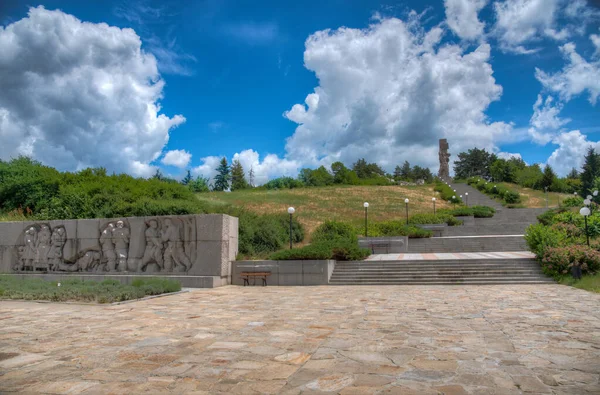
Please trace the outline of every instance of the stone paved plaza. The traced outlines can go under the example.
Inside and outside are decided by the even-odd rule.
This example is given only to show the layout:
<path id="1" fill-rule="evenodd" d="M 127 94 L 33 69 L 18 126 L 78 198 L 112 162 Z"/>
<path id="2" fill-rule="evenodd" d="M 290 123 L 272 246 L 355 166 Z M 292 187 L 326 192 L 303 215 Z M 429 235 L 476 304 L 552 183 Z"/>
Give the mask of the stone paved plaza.
<path id="1" fill-rule="evenodd" d="M 330 392 L 346 394 L 392 393 L 399 394 L 505 394 L 533 393 L 600 394 L 600 295 L 554 284 L 544 285 L 333 287 L 227 287 L 201 290 L 115 306 L 0 301 L 0 392 L 113 394 L 156 393 L 290 393 Z"/>

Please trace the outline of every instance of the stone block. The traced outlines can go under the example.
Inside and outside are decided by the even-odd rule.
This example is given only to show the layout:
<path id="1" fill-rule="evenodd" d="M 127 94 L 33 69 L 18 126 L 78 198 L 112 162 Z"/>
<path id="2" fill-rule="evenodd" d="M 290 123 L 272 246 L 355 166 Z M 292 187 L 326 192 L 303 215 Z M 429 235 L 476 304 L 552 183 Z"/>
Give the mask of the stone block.
<path id="1" fill-rule="evenodd" d="M 198 241 L 194 243 L 196 246 L 196 259 L 189 274 L 196 275 L 208 275 L 221 276 L 224 267 L 228 268 L 230 263 L 227 258 L 228 248 L 228 241 Z"/>
<path id="2" fill-rule="evenodd" d="M 302 261 L 277 261 L 279 268 L 279 274 L 278 285 L 283 286 L 295 286 L 303 284 L 303 271 L 302 267 L 303 265 Z"/>
<path id="3" fill-rule="evenodd" d="M 198 241 L 220 241 L 228 237 L 229 224 L 228 217 L 220 214 L 210 214 L 199 216 L 196 221 L 196 237 Z"/>
<path id="4" fill-rule="evenodd" d="M 328 283 L 328 268 L 327 261 L 304 261 L 302 264 L 303 274 L 303 278 L 302 285 L 323 285 Z"/>

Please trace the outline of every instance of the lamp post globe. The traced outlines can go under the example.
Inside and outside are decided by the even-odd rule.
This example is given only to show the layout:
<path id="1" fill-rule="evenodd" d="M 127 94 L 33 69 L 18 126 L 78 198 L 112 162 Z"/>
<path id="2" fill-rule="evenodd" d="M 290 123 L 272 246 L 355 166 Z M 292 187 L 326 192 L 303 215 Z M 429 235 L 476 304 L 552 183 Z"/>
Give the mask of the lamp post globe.
<path id="1" fill-rule="evenodd" d="M 292 249 L 293 248 L 292 243 L 293 239 L 292 236 L 293 232 L 292 223 L 292 218 L 295 211 L 294 207 L 289 207 L 287 211 L 290 217 L 289 226 L 289 237 L 290 249 Z"/>
<path id="2" fill-rule="evenodd" d="M 579 194 L 576 192 L 574 192 L 573 195 L 576 196 Z"/>
<path id="3" fill-rule="evenodd" d="M 596 197 L 597 197 L 599 192 L 600 191 L 596 190 L 593 192 L 593 196 Z"/>
<path id="4" fill-rule="evenodd" d="M 436 199 L 434 196 L 432 199 L 433 207 L 433 212 L 435 216 L 436 213 Z"/>
<path id="5" fill-rule="evenodd" d="M 591 200 L 589 199 L 585 199 L 584 201 L 584 205 L 587 206 L 589 206 L 591 204 Z"/>
<path id="6" fill-rule="evenodd" d="M 586 199 L 591 200 L 593 198 L 592 195 L 588 195 L 587 194 Z"/>
<path id="7" fill-rule="evenodd" d="M 409 216 L 408 211 L 408 207 L 409 199 L 407 198 L 405 198 L 404 203 L 405 201 L 406 213 L 406 223 L 408 226 L 408 218 Z"/>

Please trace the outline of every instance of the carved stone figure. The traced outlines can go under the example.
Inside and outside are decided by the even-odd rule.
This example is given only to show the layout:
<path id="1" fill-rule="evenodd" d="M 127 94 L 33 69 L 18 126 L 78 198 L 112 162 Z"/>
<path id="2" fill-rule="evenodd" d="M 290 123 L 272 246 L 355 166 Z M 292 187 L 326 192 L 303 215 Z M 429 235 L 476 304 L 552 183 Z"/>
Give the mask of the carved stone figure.
<path id="1" fill-rule="evenodd" d="M 167 244 L 164 253 L 164 267 L 167 272 L 172 272 L 175 267 L 177 267 L 179 271 L 186 271 L 191 267 L 191 262 L 185 253 L 181 236 L 180 229 L 174 224 L 172 220 L 168 218 L 164 220 L 164 225 L 161 234 L 161 240 Z"/>
<path id="2" fill-rule="evenodd" d="M 117 255 L 118 270 L 122 272 L 127 270 L 127 261 L 129 245 L 130 237 L 130 233 L 128 228 L 124 226 L 124 222 L 120 220 L 116 222 L 116 228 L 113 229 L 113 239 L 115 247 L 116 257 Z"/>
<path id="3" fill-rule="evenodd" d="M 106 227 L 101 233 L 99 240 L 101 246 L 102 252 L 102 256 L 101 265 L 104 266 L 104 271 L 111 271 L 111 272 L 116 270 L 117 256 L 115 250 L 115 246 L 113 241 L 113 237 L 114 223 L 109 223 Z"/>
<path id="4" fill-rule="evenodd" d="M 49 270 L 57 270 L 57 269 L 63 261 L 63 248 L 66 242 L 66 232 L 63 226 L 54 229 L 52 233 L 51 239 L 50 250 L 48 254 L 48 266 Z"/>
<path id="5" fill-rule="evenodd" d="M 147 223 L 148 228 L 145 230 L 146 246 L 139 271 L 144 271 L 149 263 L 156 263 L 162 271 L 164 269 L 163 258 L 163 250 L 164 246 L 158 228 L 158 222 L 153 219 Z"/>
<path id="6" fill-rule="evenodd" d="M 24 270 L 28 268 L 34 270 L 34 261 L 36 257 L 37 251 L 37 231 L 35 227 L 31 226 L 25 232 L 24 239 L 25 245 L 23 249 L 19 260 L 20 262 L 20 266 L 17 270 Z"/>
<path id="7" fill-rule="evenodd" d="M 439 161 L 440 163 L 438 177 L 446 182 L 450 178 L 449 173 L 449 161 L 451 156 L 448 152 L 449 147 L 448 143 L 446 139 L 439 139 Z"/>

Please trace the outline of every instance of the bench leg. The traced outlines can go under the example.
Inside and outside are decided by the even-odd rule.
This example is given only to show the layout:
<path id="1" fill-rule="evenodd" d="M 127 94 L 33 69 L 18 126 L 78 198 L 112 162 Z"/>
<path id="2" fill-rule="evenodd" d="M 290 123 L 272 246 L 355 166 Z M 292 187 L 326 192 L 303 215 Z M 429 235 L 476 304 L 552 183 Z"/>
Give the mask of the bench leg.
<path id="1" fill-rule="evenodd" d="M 247 277 L 245 278 L 243 278 L 244 284 L 244 286 L 248 285 L 249 287 L 249 281 Z"/>
<path id="2" fill-rule="evenodd" d="M 262 278 L 263 284 L 263 286 L 267 286 L 267 283 L 266 276 Z"/>

